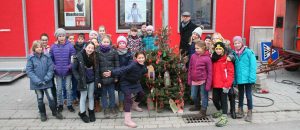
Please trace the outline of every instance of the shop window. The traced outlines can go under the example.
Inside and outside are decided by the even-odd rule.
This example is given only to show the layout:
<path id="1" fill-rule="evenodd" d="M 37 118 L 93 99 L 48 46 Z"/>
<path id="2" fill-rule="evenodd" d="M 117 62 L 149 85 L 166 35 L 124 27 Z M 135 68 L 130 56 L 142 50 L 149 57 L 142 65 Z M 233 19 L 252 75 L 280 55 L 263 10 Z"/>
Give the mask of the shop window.
<path id="1" fill-rule="evenodd" d="M 126 32 L 133 26 L 140 28 L 143 23 L 148 23 L 146 24 L 154 25 L 153 22 L 153 0 L 117 0 L 116 11 L 117 12 L 116 19 L 117 19 L 116 24 L 117 28 L 117 32 Z"/>
<path id="2" fill-rule="evenodd" d="M 67 30 L 91 30 L 91 0 L 57 0 L 56 2 L 57 6 L 58 20 L 58 26 L 59 28 L 63 28 Z"/>
<path id="3" fill-rule="evenodd" d="M 191 21 L 197 25 L 200 26 L 201 24 L 204 28 L 204 31 L 207 32 L 213 32 L 215 29 L 215 16 L 216 0 L 179 0 L 180 11 L 179 12 L 179 21 L 181 21 L 181 17 L 180 17 L 183 12 L 187 11 L 191 13 Z"/>

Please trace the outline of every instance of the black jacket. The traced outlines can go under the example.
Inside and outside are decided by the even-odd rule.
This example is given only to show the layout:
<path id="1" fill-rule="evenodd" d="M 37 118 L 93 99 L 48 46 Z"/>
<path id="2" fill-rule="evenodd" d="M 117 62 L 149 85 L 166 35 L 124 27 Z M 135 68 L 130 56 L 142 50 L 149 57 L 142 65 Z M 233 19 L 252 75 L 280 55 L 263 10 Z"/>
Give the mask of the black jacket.
<path id="1" fill-rule="evenodd" d="M 119 57 L 117 51 L 112 48 L 109 51 L 109 52 L 104 53 L 100 51 L 99 52 L 99 60 L 100 66 L 99 64 L 100 69 L 99 69 L 100 71 L 101 85 L 107 85 L 111 84 L 115 82 L 116 79 L 117 81 L 117 77 L 105 77 L 103 76 L 103 72 L 105 72 L 109 70 L 112 70 L 119 67 Z"/>
<path id="2" fill-rule="evenodd" d="M 194 29 L 198 27 L 198 26 L 193 23 L 192 22 L 191 20 L 185 27 L 182 27 L 182 21 L 180 24 L 180 44 L 181 54 L 187 54 L 189 49 L 189 44 L 188 44 L 192 35 L 192 33 L 194 30 Z"/>
<path id="3" fill-rule="evenodd" d="M 85 91 L 87 90 L 86 79 L 86 66 L 83 59 L 82 53 L 77 53 L 76 56 L 73 57 L 73 61 L 72 70 L 74 76 L 77 80 L 77 90 L 80 91 Z M 100 83 L 99 70 L 99 64 L 98 60 L 97 60 L 99 56 L 97 52 L 96 55 L 96 66 L 94 67 L 95 81 L 94 83 L 96 88 L 97 88 L 97 84 Z"/>

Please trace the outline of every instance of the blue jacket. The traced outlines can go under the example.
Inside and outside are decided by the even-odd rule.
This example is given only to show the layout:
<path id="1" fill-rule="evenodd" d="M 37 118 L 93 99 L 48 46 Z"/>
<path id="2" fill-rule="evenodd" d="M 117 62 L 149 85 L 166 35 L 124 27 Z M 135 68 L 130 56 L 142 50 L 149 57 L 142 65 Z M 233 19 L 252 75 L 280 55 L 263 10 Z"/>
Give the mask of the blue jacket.
<path id="1" fill-rule="evenodd" d="M 252 83 L 250 84 L 256 83 L 256 71 L 257 67 L 255 55 L 254 55 L 253 51 L 246 47 L 242 54 L 241 54 L 239 58 L 235 52 L 233 52 L 233 53 L 235 57 L 235 63 L 234 61 L 235 67 L 235 84 L 243 84 Z"/>
<path id="2" fill-rule="evenodd" d="M 68 41 L 67 40 L 65 44 L 54 44 L 51 46 L 50 53 L 52 59 L 54 64 L 54 70 L 56 75 L 61 76 L 65 76 L 70 75 L 72 70 L 71 61 L 71 56 L 75 55 L 76 51 L 74 48 L 74 46 Z"/>
<path id="3" fill-rule="evenodd" d="M 121 76 L 120 82 L 121 90 L 125 93 L 136 93 L 142 91 L 143 91 L 143 89 L 140 83 L 140 79 L 144 76 L 145 73 L 147 73 L 147 69 L 145 65 L 141 65 L 135 61 L 134 61 L 129 64 L 129 65 L 118 68 L 111 71 L 113 77 L 114 76 Z"/>
<path id="4" fill-rule="evenodd" d="M 30 79 L 30 88 L 31 90 L 46 89 L 52 87 L 53 87 L 52 79 L 53 77 L 53 63 L 50 56 L 49 55 L 41 54 L 40 56 L 36 54 L 33 54 L 27 58 L 26 72 L 28 76 Z M 45 85 L 41 85 L 39 84 L 43 82 L 47 83 Z"/>
<path id="5" fill-rule="evenodd" d="M 147 50 L 145 51 L 150 50 L 157 50 L 157 46 L 155 45 L 155 41 L 157 38 L 152 35 L 149 35 L 145 36 L 142 40 L 142 41 L 144 45 L 144 50 Z"/>

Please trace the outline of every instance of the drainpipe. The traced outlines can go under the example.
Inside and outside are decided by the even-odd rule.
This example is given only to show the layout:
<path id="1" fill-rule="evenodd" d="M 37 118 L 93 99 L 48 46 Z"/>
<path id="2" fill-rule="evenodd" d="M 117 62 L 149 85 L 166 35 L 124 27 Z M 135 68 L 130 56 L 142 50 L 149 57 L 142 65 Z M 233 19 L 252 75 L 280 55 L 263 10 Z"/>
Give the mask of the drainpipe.
<path id="1" fill-rule="evenodd" d="M 29 52 L 28 37 L 28 33 L 27 22 L 26 7 L 26 0 L 22 0 L 22 7 L 23 21 L 24 35 L 24 39 L 25 49 L 26 57 L 28 56 Z"/>
<path id="2" fill-rule="evenodd" d="M 168 0 L 163 0 L 163 8 L 162 21 L 163 19 L 162 24 L 163 22 L 163 27 L 169 26 L 168 25 L 168 15 L 169 17 L 168 12 Z"/>
<path id="3" fill-rule="evenodd" d="M 243 5 L 243 13 L 242 26 L 242 38 L 245 38 L 245 35 L 244 37 L 245 33 L 245 20 L 246 6 L 246 0 L 244 0 Z"/>

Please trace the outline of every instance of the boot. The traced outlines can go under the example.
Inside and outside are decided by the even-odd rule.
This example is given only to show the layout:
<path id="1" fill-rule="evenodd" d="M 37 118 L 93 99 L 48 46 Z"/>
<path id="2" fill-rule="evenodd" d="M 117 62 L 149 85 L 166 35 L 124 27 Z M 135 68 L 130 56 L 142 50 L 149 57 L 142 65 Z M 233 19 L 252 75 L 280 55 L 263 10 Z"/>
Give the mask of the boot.
<path id="1" fill-rule="evenodd" d="M 200 106 L 197 106 L 196 105 L 192 106 L 190 109 L 189 107 L 189 111 L 199 111 L 200 110 Z"/>
<path id="2" fill-rule="evenodd" d="M 143 109 L 138 106 L 139 102 L 137 102 L 133 101 L 132 108 L 134 110 L 139 112 L 143 112 Z"/>
<path id="3" fill-rule="evenodd" d="M 44 104 L 39 104 L 38 106 L 40 114 L 41 121 L 44 122 L 47 120 L 46 111 L 45 104 L 43 103 Z"/>
<path id="4" fill-rule="evenodd" d="M 101 112 L 101 107 L 99 101 L 95 100 L 95 109 L 94 107 L 95 112 Z"/>
<path id="5" fill-rule="evenodd" d="M 236 119 L 238 117 L 236 115 L 235 108 L 231 109 L 230 111 L 232 119 Z"/>
<path id="6" fill-rule="evenodd" d="M 138 127 L 137 126 L 136 123 L 131 120 L 131 112 L 124 112 L 124 117 L 125 119 L 124 124 L 129 127 L 134 128 Z"/>
<path id="7" fill-rule="evenodd" d="M 82 113 L 79 112 L 78 114 L 82 120 L 83 122 L 88 123 L 90 122 L 90 118 L 87 116 L 85 111 Z"/>
<path id="8" fill-rule="evenodd" d="M 207 116 L 206 113 L 207 110 L 205 109 L 200 109 L 202 110 L 198 113 L 200 114 L 198 114 L 194 117 L 197 119 L 202 119 L 206 117 Z"/>
<path id="9" fill-rule="evenodd" d="M 63 110 L 63 105 L 59 105 L 57 109 L 58 112 L 62 112 Z"/>
<path id="10" fill-rule="evenodd" d="M 244 112 L 242 108 L 238 108 L 238 113 L 236 115 L 237 118 L 243 118 L 244 116 Z"/>
<path id="11" fill-rule="evenodd" d="M 252 110 L 248 110 L 247 115 L 245 118 L 245 121 L 250 122 L 252 122 Z"/>
<path id="12" fill-rule="evenodd" d="M 95 119 L 95 114 L 94 110 L 89 110 L 89 116 L 90 122 L 95 122 L 96 118 Z"/>
<path id="13" fill-rule="evenodd" d="M 124 102 L 119 102 L 119 107 L 118 108 L 120 112 L 123 112 L 124 108 Z"/>
<path id="14" fill-rule="evenodd" d="M 56 117 L 58 119 L 63 119 L 63 117 L 61 113 L 59 112 L 58 111 L 56 107 L 55 106 L 51 106 L 50 108 L 52 112 L 52 115 Z"/>

